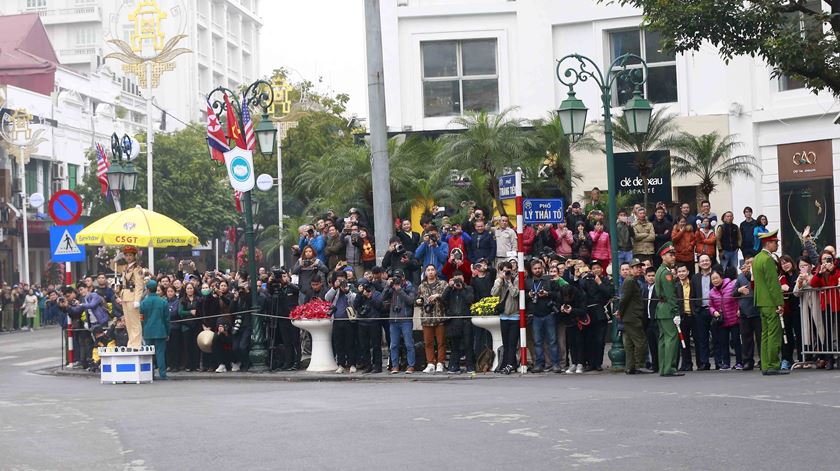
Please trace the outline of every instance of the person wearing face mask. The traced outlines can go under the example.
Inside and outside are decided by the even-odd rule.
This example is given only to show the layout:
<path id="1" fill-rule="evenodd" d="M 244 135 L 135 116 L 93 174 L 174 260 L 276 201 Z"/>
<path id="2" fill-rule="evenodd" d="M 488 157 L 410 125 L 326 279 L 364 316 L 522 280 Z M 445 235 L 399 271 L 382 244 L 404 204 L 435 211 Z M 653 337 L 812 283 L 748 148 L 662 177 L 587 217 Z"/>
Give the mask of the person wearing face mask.
<path id="1" fill-rule="evenodd" d="M 200 296 L 197 302 L 197 317 L 201 318 L 202 330 L 217 331 L 218 316 L 222 310 L 218 296 L 206 282 L 201 287 Z M 204 371 L 209 372 L 222 369 L 225 365 L 220 365 L 214 355 L 202 352 L 201 357 Z M 227 371 L 225 366 L 224 371 Z"/>

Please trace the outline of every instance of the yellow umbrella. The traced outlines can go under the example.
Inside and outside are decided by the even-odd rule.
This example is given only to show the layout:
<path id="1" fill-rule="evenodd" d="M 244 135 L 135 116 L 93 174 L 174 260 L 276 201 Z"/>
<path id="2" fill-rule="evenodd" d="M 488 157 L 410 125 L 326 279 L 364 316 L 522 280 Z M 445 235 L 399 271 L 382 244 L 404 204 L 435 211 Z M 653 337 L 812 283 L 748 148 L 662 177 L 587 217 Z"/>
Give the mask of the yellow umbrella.
<path id="1" fill-rule="evenodd" d="M 83 245 L 109 245 L 114 246 L 129 245 L 141 247 L 161 247 L 194 246 L 199 245 L 198 237 L 174 220 L 161 214 L 138 207 L 133 208 L 114 213 L 96 221 L 76 234 L 76 243 Z"/>

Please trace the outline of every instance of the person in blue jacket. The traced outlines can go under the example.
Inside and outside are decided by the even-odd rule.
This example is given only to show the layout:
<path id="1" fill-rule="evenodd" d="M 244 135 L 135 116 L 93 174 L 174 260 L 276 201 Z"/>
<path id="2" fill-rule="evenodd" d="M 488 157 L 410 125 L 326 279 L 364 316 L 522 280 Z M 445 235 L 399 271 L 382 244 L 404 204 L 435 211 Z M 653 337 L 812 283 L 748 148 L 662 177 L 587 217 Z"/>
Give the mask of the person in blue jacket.
<path id="1" fill-rule="evenodd" d="M 441 240 L 437 228 L 431 224 L 423 236 L 423 241 L 418 247 L 415 252 L 415 256 L 423 267 L 430 265 L 434 265 L 438 272 L 442 271 L 443 264 L 447 261 L 449 250 L 448 244 Z"/>
<path id="2" fill-rule="evenodd" d="M 157 295 L 157 282 L 154 280 L 149 280 L 146 284 L 149 294 L 141 301 L 139 309 L 142 316 L 142 330 L 144 339 L 147 345 L 153 345 L 155 348 L 155 358 L 159 374 L 159 379 L 163 380 L 168 379 L 166 373 L 166 363 L 165 359 L 166 349 L 166 344 L 169 336 L 170 328 L 170 317 L 167 300 Z"/>

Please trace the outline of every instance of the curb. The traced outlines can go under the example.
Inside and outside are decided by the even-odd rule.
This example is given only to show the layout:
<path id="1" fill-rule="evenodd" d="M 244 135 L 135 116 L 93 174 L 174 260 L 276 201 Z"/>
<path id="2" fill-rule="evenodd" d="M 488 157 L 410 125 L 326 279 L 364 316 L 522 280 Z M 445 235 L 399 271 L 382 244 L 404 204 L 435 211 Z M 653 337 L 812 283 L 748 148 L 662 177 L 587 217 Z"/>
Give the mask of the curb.
<path id="1" fill-rule="evenodd" d="M 410 375 L 403 374 L 393 375 L 387 373 L 375 374 L 356 374 L 310 373 L 302 371 L 293 373 L 269 372 L 261 373 L 182 373 L 169 373 L 169 381 L 193 381 L 198 380 L 223 381 L 304 382 L 396 382 L 400 383 L 411 382 L 441 382 L 502 379 L 508 377 L 539 377 L 544 375 L 525 374 L 505 375 L 490 373 L 485 373 L 470 375 L 465 373 L 454 375 L 431 375 L 416 372 Z M 49 367 L 31 371 L 33 373 L 46 376 L 73 377 L 99 380 L 99 374 L 77 369 L 63 369 L 59 367 Z"/>

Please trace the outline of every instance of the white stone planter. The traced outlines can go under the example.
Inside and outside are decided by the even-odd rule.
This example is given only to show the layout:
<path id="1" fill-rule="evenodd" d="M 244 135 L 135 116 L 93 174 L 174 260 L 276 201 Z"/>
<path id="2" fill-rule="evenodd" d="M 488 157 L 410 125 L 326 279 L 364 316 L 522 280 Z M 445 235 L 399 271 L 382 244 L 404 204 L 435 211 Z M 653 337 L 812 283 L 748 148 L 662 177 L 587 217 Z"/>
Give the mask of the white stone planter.
<path id="1" fill-rule="evenodd" d="M 492 337 L 492 349 L 494 353 L 494 360 L 491 371 L 495 371 L 500 361 L 499 354 L 499 349 L 502 345 L 502 338 L 501 331 L 500 316 L 481 316 L 477 317 L 472 317 L 471 322 L 475 326 L 489 331 Z"/>
<path id="2" fill-rule="evenodd" d="M 338 367 L 336 363 L 333 351 L 331 335 L 332 327 L 332 319 L 303 319 L 290 321 L 296 327 L 308 331 L 312 337 L 312 352 L 309 365 L 306 371 L 311 372 L 330 372 L 335 371 Z"/>
<path id="3" fill-rule="evenodd" d="M 154 346 L 143 345 L 137 352 L 125 347 L 99 347 L 98 352 L 101 359 L 101 383 L 132 383 L 153 382 L 153 360 L 155 352 Z"/>

